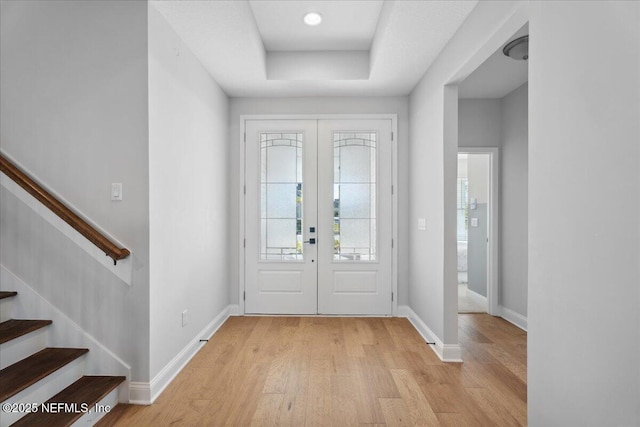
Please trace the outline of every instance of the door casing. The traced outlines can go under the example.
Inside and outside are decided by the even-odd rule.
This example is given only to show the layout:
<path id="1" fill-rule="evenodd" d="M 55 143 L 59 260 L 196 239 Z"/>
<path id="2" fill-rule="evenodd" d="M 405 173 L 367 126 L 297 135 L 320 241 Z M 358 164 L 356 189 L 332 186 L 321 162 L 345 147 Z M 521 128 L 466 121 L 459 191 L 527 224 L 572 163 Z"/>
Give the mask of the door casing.
<path id="1" fill-rule="evenodd" d="M 246 212 L 245 202 L 246 180 L 245 170 L 246 148 L 245 121 L 250 120 L 347 120 L 370 119 L 384 119 L 391 120 L 392 134 L 391 142 L 392 150 L 392 235 L 393 242 L 392 251 L 392 290 L 393 294 L 392 307 L 392 316 L 397 316 L 398 300 L 398 273 L 397 269 L 398 259 L 398 161 L 397 114 L 351 114 L 283 115 L 240 115 L 240 152 L 238 169 L 239 193 L 238 261 L 238 307 L 237 314 L 245 315 L 245 244 L 246 234 L 245 230 Z"/>

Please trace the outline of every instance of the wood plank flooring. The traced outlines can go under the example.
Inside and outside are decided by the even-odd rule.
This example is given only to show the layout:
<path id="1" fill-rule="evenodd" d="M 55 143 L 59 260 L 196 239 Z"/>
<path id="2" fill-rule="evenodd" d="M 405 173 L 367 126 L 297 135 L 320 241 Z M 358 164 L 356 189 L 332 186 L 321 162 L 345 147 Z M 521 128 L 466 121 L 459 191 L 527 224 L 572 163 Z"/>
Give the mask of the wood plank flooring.
<path id="1" fill-rule="evenodd" d="M 447 426 L 451 425 L 506 426 L 527 425 L 526 387 L 526 333 L 505 321 L 485 314 L 460 314 L 459 331 L 464 363 L 442 363 L 405 318 L 268 317 L 233 317 L 228 320 L 151 406 L 120 405 L 100 422 L 99 426 L 223 426 Z"/>

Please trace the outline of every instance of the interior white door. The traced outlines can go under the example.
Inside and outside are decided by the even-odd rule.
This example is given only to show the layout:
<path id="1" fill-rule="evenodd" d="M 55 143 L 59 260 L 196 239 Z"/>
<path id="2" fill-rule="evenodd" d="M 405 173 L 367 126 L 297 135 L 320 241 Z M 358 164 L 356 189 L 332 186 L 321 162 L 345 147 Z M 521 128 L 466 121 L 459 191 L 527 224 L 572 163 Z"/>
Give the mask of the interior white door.
<path id="1" fill-rule="evenodd" d="M 318 312 L 324 314 L 346 314 L 387 315 L 392 313 L 392 144 L 391 138 L 392 124 L 390 119 L 370 120 L 320 120 L 318 127 L 318 253 Z"/>
<path id="2" fill-rule="evenodd" d="M 317 120 L 246 120 L 245 125 L 246 143 L 245 248 L 245 313 L 297 314 L 317 314 L 317 274 L 316 245 L 311 244 L 316 235 L 308 229 L 316 226 L 317 204 Z"/>
<path id="3" fill-rule="evenodd" d="M 348 314 L 387 315 L 392 313 L 392 124 L 390 119 L 364 120 L 246 120 L 245 268 L 245 312 L 280 314 Z"/>

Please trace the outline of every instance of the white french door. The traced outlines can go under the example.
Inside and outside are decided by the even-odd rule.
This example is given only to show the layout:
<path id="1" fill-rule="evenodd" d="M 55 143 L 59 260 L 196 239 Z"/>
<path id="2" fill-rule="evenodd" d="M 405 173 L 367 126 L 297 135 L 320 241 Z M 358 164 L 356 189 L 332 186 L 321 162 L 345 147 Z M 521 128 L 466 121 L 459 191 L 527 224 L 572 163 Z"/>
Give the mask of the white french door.
<path id="1" fill-rule="evenodd" d="M 390 119 L 367 119 L 363 120 L 246 120 L 245 175 L 245 312 L 280 314 L 392 314 L 392 155 Z"/>
<path id="2" fill-rule="evenodd" d="M 287 120 L 263 121 L 247 120 L 245 124 L 246 139 L 245 250 L 245 312 L 251 313 L 294 314 L 311 314 L 317 312 L 317 245 L 304 242 L 317 237 L 308 229 L 317 225 L 317 120 Z"/>

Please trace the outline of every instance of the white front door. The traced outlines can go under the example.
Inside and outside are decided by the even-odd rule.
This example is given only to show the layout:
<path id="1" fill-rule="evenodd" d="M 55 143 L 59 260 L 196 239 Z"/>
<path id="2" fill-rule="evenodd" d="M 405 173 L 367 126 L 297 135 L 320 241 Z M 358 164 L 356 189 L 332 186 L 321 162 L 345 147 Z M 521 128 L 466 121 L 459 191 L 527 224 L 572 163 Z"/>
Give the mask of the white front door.
<path id="1" fill-rule="evenodd" d="M 392 310 L 392 172 L 391 119 L 368 119 L 364 120 L 246 120 L 245 271 L 245 312 L 250 313 L 295 314 L 366 314 L 389 315 Z"/>

